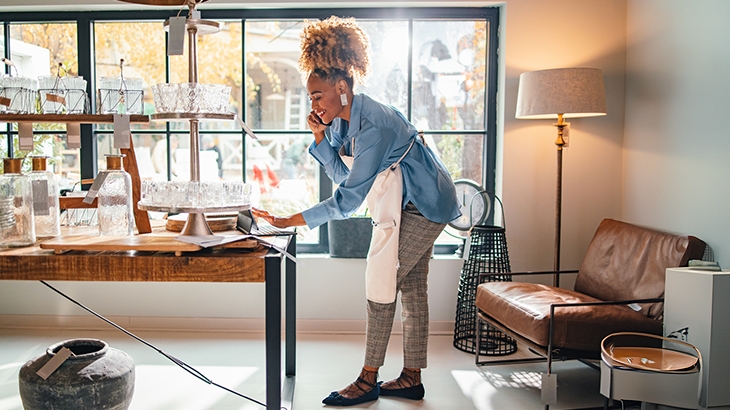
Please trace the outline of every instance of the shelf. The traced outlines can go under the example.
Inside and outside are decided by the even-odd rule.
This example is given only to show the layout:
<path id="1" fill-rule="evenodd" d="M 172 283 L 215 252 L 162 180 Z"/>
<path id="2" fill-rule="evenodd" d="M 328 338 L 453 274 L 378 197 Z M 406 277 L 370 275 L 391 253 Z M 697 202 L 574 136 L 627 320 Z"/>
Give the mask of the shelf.
<path id="1" fill-rule="evenodd" d="M 231 113 L 222 113 L 224 114 L 217 113 L 157 113 L 150 116 L 152 120 L 170 121 L 205 120 L 235 120 L 235 114 Z"/>
<path id="2" fill-rule="evenodd" d="M 113 114 L 0 114 L 0 122 L 47 123 L 107 123 L 114 124 Z M 130 115 L 130 123 L 139 124 L 146 124 L 150 122 L 150 117 L 146 115 Z"/>

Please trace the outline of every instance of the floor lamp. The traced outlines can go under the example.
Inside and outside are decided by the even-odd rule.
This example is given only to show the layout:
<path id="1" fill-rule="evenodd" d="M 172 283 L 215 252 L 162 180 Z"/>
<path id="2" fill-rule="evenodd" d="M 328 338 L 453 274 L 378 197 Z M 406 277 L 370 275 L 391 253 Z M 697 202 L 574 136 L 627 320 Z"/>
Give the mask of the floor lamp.
<path id="1" fill-rule="evenodd" d="M 563 148 L 566 143 L 564 139 L 564 130 L 567 124 L 564 119 L 606 115 L 606 104 L 602 73 L 600 69 L 592 68 L 564 68 L 558 69 L 543 70 L 521 73 L 519 80 L 516 114 L 516 119 L 552 119 L 557 118 L 556 126 L 558 131 L 558 136 L 555 142 L 557 149 L 557 179 L 554 265 L 553 286 L 559 286 L 562 200 L 562 158 Z"/>

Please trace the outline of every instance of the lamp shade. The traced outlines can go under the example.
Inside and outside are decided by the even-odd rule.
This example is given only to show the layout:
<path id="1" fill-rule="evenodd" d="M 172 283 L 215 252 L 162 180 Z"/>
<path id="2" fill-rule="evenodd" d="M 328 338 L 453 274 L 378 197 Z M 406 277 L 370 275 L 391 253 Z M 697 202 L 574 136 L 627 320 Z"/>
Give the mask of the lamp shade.
<path id="1" fill-rule="evenodd" d="M 602 71 L 595 68 L 564 68 L 535 71 L 522 73 L 519 80 L 516 114 L 517 119 L 546 119 L 557 118 L 560 113 L 566 118 L 600 116 L 606 114 L 606 105 Z"/>

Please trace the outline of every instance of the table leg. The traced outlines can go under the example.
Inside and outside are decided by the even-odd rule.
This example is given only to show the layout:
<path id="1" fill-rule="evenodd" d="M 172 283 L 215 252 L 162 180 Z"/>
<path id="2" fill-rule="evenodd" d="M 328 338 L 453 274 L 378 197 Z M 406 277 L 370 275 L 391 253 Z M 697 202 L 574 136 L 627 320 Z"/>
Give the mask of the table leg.
<path id="1" fill-rule="evenodd" d="M 285 278 L 286 276 L 285 291 L 285 373 L 284 384 L 282 392 L 282 408 L 292 410 L 294 391 L 296 367 L 296 263 L 292 260 L 286 257 L 285 266 Z M 296 255 L 296 236 L 293 236 L 289 242 L 287 252 L 291 255 Z"/>
<path id="2" fill-rule="evenodd" d="M 265 299 L 266 309 L 265 317 L 266 363 L 266 384 L 267 398 L 266 402 L 268 410 L 279 410 L 281 406 L 281 288 L 281 256 L 269 255 L 265 260 Z"/>
<path id="3" fill-rule="evenodd" d="M 285 345 L 285 376 L 294 376 L 296 372 L 296 263 L 287 257 L 286 262 L 286 292 L 285 297 L 286 321 L 285 332 L 286 336 Z M 296 235 L 289 242 L 287 252 L 291 255 L 296 255 Z"/>

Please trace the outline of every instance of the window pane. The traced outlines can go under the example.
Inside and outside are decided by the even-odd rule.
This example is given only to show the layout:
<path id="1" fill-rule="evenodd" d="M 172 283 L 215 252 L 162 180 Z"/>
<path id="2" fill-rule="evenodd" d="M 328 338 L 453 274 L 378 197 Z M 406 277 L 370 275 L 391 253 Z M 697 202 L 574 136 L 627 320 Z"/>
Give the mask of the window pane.
<path id="1" fill-rule="evenodd" d="M 124 78 L 141 78 L 143 82 L 143 91 L 144 113 L 148 115 L 154 112 L 154 104 L 151 89 L 152 85 L 165 82 L 166 59 L 165 46 L 165 34 L 161 22 L 95 22 L 94 27 L 94 63 L 96 79 L 95 93 L 101 88 L 100 79 L 104 77 L 112 77 L 119 78 L 123 71 Z M 153 121 L 146 125 L 132 124 L 131 129 L 165 129 L 165 123 Z M 101 130 L 113 128 L 111 124 L 103 124 L 96 127 Z M 101 101 L 96 100 L 96 108 L 100 107 Z M 120 70 L 120 62 L 123 58 L 123 70 Z"/>
<path id="2" fill-rule="evenodd" d="M 15 64 L 19 75 L 34 78 L 39 76 L 59 73 L 59 64 L 62 64 L 61 75 L 78 75 L 77 40 L 77 32 L 75 23 L 50 23 L 48 24 L 10 24 L 11 44 L 11 59 Z"/>
<path id="3" fill-rule="evenodd" d="M 407 76 L 408 70 L 408 21 L 359 21 L 359 25 L 369 37 L 371 49 L 371 72 L 363 85 L 355 86 L 355 92 L 362 92 L 380 101 L 398 108 L 403 114 L 407 116 L 408 80 Z"/>
<path id="4" fill-rule="evenodd" d="M 134 133 L 132 137 L 140 179 L 145 180 L 163 181 L 167 179 L 167 162 L 166 153 L 167 147 L 165 143 L 165 136 L 157 134 L 142 134 Z"/>
<path id="5" fill-rule="evenodd" d="M 445 165 L 454 180 L 466 178 L 474 181 L 482 185 L 482 165 L 484 141 L 484 134 L 452 135 L 432 135 L 426 134 L 424 137 L 427 145 L 431 148 Z"/>
<path id="6" fill-rule="evenodd" d="M 424 137 L 427 145 L 431 148 L 445 165 L 449 172 L 453 180 L 464 179 L 469 179 L 474 181 L 483 187 L 482 170 L 482 162 L 484 142 L 484 134 L 453 135 L 432 135 L 426 134 Z M 439 245 L 457 245 L 461 244 L 461 240 L 453 236 L 460 236 L 458 232 L 448 226 L 445 232 L 440 235 L 436 242 Z"/>
<path id="7" fill-rule="evenodd" d="M 227 180 L 235 180 L 239 181 L 243 180 L 243 136 L 240 134 L 205 134 L 202 138 L 201 149 L 211 149 L 211 147 L 216 147 L 220 154 L 221 161 L 218 164 L 219 173 L 222 179 Z"/>
<path id="8" fill-rule="evenodd" d="M 7 135 L 3 134 L 0 134 L 0 157 L 3 158 L 7 158 L 8 156 L 8 148 L 7 150 L 8 144 L 8 139 Z M 5 131 L 5 127 L 3 126 L 1 131 Z"/>
<path id="9" fill-rule="evenodd" d="M 314 139 L 311 135 L 288 135 L 284 134 L 274 135 L 259 135 L 259 141 L 246 138 L 247 166 L 247 181 L 254 185 L 252 200 L 252 205 L 267 210 L 275 215 L 285 216 L 300 212 L 319 202 L 319 192 L 318 181 L 320 167 L 308 153 L 307 149 Z M 305 227 L 299 227 L 300 237 L 297 241 L 310 242 L 318 242 L 318 230 L 310 230 Z"/>
<path id="10" fill-rule="evenodd" d="M 418 129 L 431 130 L 471 130 L 484 129 L 484 111 L 486 52 L 486 21 L 415 21 L 414 25 L 413 102 L 413 121 Z"/>
<path id="11" fill-rule="evenodd" d="M 33 24 L 10 24 L 10 59 L 14 62 L 13 74 L 36 79 L 40 76 L 55 75 L 78 75 L 77 40 L 77 28 L 75 23 L 35 23 Z M 34 147 L 32 152 L 19 151 L 17 137 L 14 142 L 14 156 L 43 155 L 48 157 L 48 169 L 54 172 L 62 189 L 69 188 L 80 180 L 80 170 L 79 149 L 67 149 L 65 134 L 65 124 L 53 123 L 38 123 L 33 125 L 34 131 L 49 131 L 48 134 L 35 134 L 34 139 Z M 12 124 L 13 129 L 17 129 L 17 124 Z"/>
<path id="12" fill-rule="evenodd" d="M 311 109 L 298 67 L 300 35 L 303 23 L 296 21 L 257 21 L 246 23 L 246 92 L 247 112 L 246 121 L 252 128 L 261 129 L 292 130 L 307 130 L 306 117 Z"/>
<path id="13" fill-rule="evenodd" d="M 198 77 L 197 82 L 203 84 L 223 84 L 231 87 L 231 97 L 228 112 L 240 114 L 240 99 L 242 83 L 242 46 L 241 37 L 242 24 L 238 22 L 217 21 L 221 30 L 213 34 L 197 36 L 196 50 L 198 59 L 197 64 Z M 170 83 L 189 83 L 188 46 L 187 36 L 183 56 L 170 56 Z M 234 121 L 220 121 L 214 128 L 233 130 L 238 128 Z M 178 126 L 187 129 L 188 124 L 180 122 Z M 207 122 L 201 123 L 201 129 L 205 129 Z M 164 54 L 164 45 L 162 50 Z"/>

